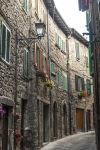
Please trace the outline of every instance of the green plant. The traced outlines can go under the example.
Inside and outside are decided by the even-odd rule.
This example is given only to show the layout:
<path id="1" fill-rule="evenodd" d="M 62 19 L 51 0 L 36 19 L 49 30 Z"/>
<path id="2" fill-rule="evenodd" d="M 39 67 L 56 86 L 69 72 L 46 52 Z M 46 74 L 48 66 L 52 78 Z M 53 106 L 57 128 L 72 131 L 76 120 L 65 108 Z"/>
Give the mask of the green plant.
<path id="1" fill-rule="evenodd" d="M 50 88 L 53 88 L 54 86 L 54 82 L 52 80 L 48 79 L 45 83 L 46 86 Z"/>

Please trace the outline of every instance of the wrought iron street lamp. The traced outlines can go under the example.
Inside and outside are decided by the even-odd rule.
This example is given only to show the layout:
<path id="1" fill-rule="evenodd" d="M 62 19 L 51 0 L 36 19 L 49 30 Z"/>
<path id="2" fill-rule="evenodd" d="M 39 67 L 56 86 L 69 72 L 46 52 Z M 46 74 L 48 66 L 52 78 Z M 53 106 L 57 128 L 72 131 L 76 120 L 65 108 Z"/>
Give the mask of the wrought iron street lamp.
<path id="1" fill-rule="evenodd" d="M 44 37 L 45 33 L 46 25 L 44 23 L 40 22 L 39 23 L 35 23 L 35 27 L 36 33 L 35 37 L 29 38 L 31 37 L 27 38 L 17 38 L 17 43 L 20 41 L 28 41 L 29 42 L 33 40 L 40 39 L 43 37 Z"/>
<path id="2" fill-rule="evenodd" d="M 39 38 L 44 37 L 45 33 L 45 28 L 46 28 L 45 24 L 40 22 L 41 23 L 35 23 L 35 26 L 38 39 Z"/>

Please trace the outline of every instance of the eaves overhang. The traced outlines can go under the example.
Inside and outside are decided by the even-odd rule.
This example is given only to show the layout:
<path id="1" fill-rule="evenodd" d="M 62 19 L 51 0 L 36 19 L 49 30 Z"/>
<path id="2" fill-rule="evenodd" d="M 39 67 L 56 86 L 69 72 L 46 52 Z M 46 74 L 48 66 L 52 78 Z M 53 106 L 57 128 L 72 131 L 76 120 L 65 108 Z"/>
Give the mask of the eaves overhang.
<path id="1" fill-rule="evenodd" d="M 71 30 L 71 36 L 72 36 L 78 40 L 86 46 L 88 47 L 89 42 L 78 32 L 73 28 L 69 29 Z"/>
<path id="2" fill-rule="evenodd" d="M 58 26 L 63 32 L 66 36 L 70 35 L 71 33 L 70 29 L 63 19 L 59 12 L 55 6 L 55 4 L 53 0 L 43 0 L 45 5 L 46 5 L 46 9 L 47 8 L 49 13 L 52 18 L 53 20 L 54 18 L 54 20 Z"/>

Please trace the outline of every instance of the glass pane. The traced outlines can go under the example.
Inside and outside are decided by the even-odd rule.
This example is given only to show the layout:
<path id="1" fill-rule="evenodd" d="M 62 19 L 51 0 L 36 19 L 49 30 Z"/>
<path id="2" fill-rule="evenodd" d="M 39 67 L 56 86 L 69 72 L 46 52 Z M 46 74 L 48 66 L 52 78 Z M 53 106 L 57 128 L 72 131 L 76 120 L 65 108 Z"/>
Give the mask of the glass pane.
<path id="1" fill-rule="evenodd" d="M 7 46 L 6 55 L 6 59 L 9 63 L 9 56 L 10 44 L 10 33 L 7 29 Z"/>
<path id="2" fill-rule="evenodd" d="M 3 24 L 2 29 L 2 54 L 1 54 L 4 59 L 5 59 L 5 55 L 6 47 L 6 28 Z"/>

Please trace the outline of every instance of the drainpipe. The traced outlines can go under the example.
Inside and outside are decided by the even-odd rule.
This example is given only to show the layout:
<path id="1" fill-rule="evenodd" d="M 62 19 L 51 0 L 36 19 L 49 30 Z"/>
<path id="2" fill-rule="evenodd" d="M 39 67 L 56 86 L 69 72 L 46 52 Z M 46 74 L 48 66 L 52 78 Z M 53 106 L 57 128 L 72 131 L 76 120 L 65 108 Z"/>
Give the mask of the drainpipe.
<path id="1" fill-rule="evenodd" d="M 68 87 L 68 104 L 69 116 L 68 121 L 69 119 L 69 134 L 72 134 L 72 120 L 71 122 L 72 115 L 71 112 L 72 114 L 71 108 L 72 110 L 71 105 L 71 100 L 72 102 L 71 98 L 72 92 L 71 93 L 71 88 L 70 75 L 70 71 L 69 58 L 69 47 L 68 49 L 67 62 L 67 67 L 68 75 L 67 73 Z"/>
<path id="2" fill-rule="evenodd" d="M 49 79 L 51 79 L 50 66 L 50 42 L 49 29 L 49 8 L 47 11 L 47 42 L 48 56 L 48 73 Z M 52 112 L 51 114 L 52 110 L 52 100 L 51 89 L 49 89 L 49 97 L 50 101 L 49 112 L 49 119 L 50 117 L 49 122 L 49 141 L 51 141 L 51 130 L 50 132 L 51 126 L 51 124 L 52 120 L 51 122 L 52 118 L 52 114 L 51 116 Z"/>
<path id="3" fill-rule="evenodd" d="M 16 150 L 16 136 L 15 138 L 16 134 L 16 118 L 15 120 L 16 112 L 17 98 L 18 94 L 17 96 L 18 92 L 17 94 L 18 86 L 18 82 L 17 78 L 18 74 L 18 69 L 17 71 L 18 67 L 18 39 L 17 34 L 17 30 L 16 28 L 15 42 L 15 89 L 14 93 L 15 91 L 14 96 L 14 104 L 15 102 L 14 109 L 14 150 Z"/>

